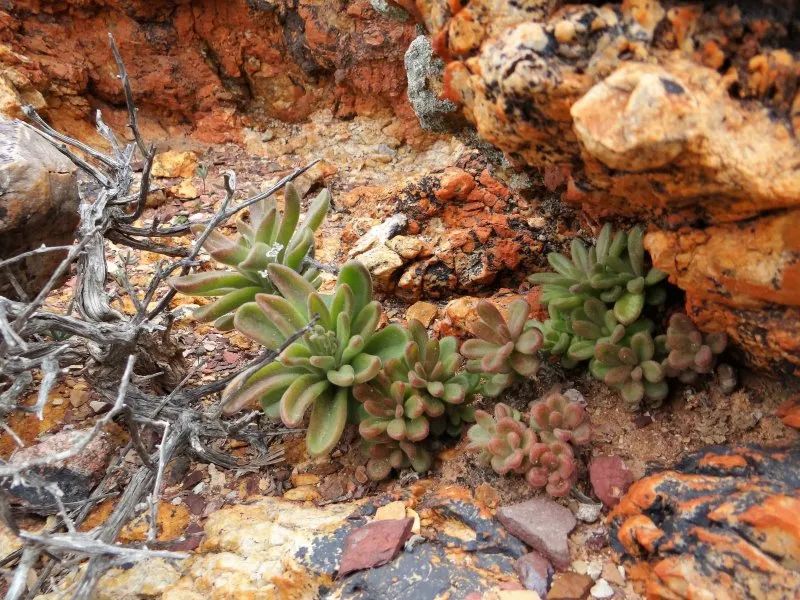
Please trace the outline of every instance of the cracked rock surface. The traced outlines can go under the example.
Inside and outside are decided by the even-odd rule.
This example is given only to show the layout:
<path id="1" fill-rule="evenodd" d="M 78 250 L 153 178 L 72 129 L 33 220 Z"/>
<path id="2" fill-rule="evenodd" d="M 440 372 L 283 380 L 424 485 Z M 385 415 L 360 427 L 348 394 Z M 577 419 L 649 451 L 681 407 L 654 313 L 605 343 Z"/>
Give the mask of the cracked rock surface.
<path id="1" fill-rule="evenodd" d="M 800 586 L 800 529 L 796 518 L 800 506 L 800 479 L 796 468 L 800 457 L 799 448 L 769 449 L 754 447 L 713 446 L 684 458 L 671 470 L 662 471 L 637 481 L 610 515 L 612 545 L 629 564 L 630 576 L 641 583 L 648 598 L 692 598 L 704 594 L 720 598 L 794 598 Z"/>
<path id="2" fill-rule="evenodd" d="M 800 57 L 792 40 L 799 24 L 796 3 L 784 1 L 764 3 L 734 2 L 690 5 L 669 1 L 632 1 L 599 5 L 543 0 L 521 3 L 510 0 L 477 0 L 467 3 L 421 0 L 417 3 L 436 52 L 444 59 L 443 96 L 458 105 L 481 137 L 501 149 L 515 163 L 541 170 L 547 185 L 597 219 L 634 218 L 652 224 L 646 243 L 660 267 L 686 292 L 688 312 L 705 331 L 726 331 L 752 365 L 800 375 L 798 246 L 787 232 L 796 229 L 800 207 Z"/>

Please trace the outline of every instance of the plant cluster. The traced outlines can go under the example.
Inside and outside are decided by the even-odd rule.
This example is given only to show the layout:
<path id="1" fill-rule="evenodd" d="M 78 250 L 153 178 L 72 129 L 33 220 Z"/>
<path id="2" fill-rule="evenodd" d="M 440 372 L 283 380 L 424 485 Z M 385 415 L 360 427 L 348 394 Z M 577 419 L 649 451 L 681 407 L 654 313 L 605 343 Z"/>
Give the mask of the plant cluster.
<path id="1" fill-rule="evenodd" d="M 477 306 L 478 320 L 471 325 L 470 331 L 476 337 L 463 342 L 461 352 L 468 360 L 466 367 L 469 372 L 484 375 L 485 380 L 481 388 L 482 394 L 494 398 L 510 385 L 523 378 L 533 377 L 538 371 L 541 363 L 538 354 L 543 342 L 542 333 L 534 327 L 536 322 L 527 318 L 530 310 L 527 300 L 520 299 L 513 302 L 508 308 L 509 318 L 507 322 L 496 306 L 490 302 L 483 300 Z"/>
<path id="2" fill-rule="evenodd" d="M 233 269 L 185 276 L 171 282 L 176 289 L 187 294 L 222 297 L 196 312 L 196 319 L 214 321 L 221 329 L 233 328 L 277 354 L 275 360 L 232 381 L 222 396 L 227 414 L 258 402 L 269 417 L 279 418 L 288 427 L 300 427 L 307 419 L 306 442 L 310 455 L 325 455 L 338 443 L 348 421 L 357 423 L 370 477 L 377 480 L 388 476 L 391 470 L 411 467 L 420 472 L 430 469 L 433 445 L 443 436 L 459 436 L 465 424 L 475 422 L 473 402 L 478 392 L 487 389 L 496 394 L 517 377 L 533 375 L 538 369 L 541 334 L 527 322 L 528 306 L 525 301 L 512 305 L 508 324 L 495 307 L 484 301 L 478 309 L 483 320 L 477 326 L 482 339 L 466 345 L 465 355 L 460 354 L 456 338 L 430 339 L 422 323 L 411 320 L 405 328 L 395 323 L 380 327 L 382 312 L 380 303 L 374 300 L 370 274 L 360 262 L 349 262 L 340 269 L 332 294 L 319 293 L 319 272 L 305 259 L 313 255 L 313 232 L 320 226 L 331 201 L 326 192 L 317 197 L 300 226 L 300 199 L 292 186 L 287 186 L 284 212 L 281 217 L 274 205 L 260 204 L 252 208 L 249 223 L 239 219 L 235 240 L 215 232 L 203 242 L 210 255 Z"/>
<path id="3" fill-rule="evenodd" d="M 566 367 L 588 360 L 591 373 L 619 391 L 629 406 L 658 403 L 667 395 L 667 376 L 689 381 L 712 370 L 725 344 L 724 334 L 701 335 L 684 315 L 673 316 L 666 334 L 653 338 L 653 322 L 644 315 L 645 307 L 664 303 L 663 272 L 645 266 L 641 229 L 615 233 L 605 225 L 595 246 L 587 249 L 580 240 L 573 241 L 571 259 L 555 252 L 547 257 L 556 272 L 533 275 L 532 281 L 543 284 L 543 298 L 551 317 L 542 323 L 528 318 L 529 304 L 521 298 L 508 306 L 508 319 L 489 301 L 478 302 L 476 320 L 470 327 L 473 337 L 459 347 L 455 337 L 432 339 L 419 321 L 381 326 L 383 308 L 374 298 L 370 274 L 362 264 L 352 261 L 340 268 L 332 294 L 319 293 L 320 275 L 313 260 L 314 232 L 321 224 L 331 203 L 326 191 L 317 196 L 301 224 L 299 194 L 287 184 L 282 215 L 271 200 L 252 206 L 249 221 L 237 220 L 235 239 L 213 231 L 202 242 L 213 258 L 232 268 L 184 276 L 171 282 L 179 292 L 220 297 L 195 313 L 199 320 L 212 320 L 222 329 L 233 328 L 278 354 L 275 360 L 232 381 L 222 396 L 228 413 L 259 402 L 268 416 L 279 418 L 288 427 L 298 427 L 307 421 L 306 444 L 311 455 L 325 455 L 338 443 L 348 422 L 357 423 L 370 479 L 383 480 L 393 469 L 412 468 L 421 473 L 430 469 L 435 443 L 444 436 L 458 437 L 466 424 L 477 422 L 469 431 L 470 444 L 497 473 L 521 473 L 530 485 L 556 496 L 568 494 L 577 474 L 574 446 L 587 443 L 591 434 L 584 406 L 555 391 L 532 406 L 527 420 L 503 404 L 496 404 L 493 416 L 473 408 L 477 394 L 493 398 L 518 380 L 535 376 L 541 365 L 539 350 L 559 356 Z"/>
<path id="4" fill-rule="evenodd" d="M 565 367 L 570 368 L 588 360 L 591 374 L 617 391 L 630 409 L 660 406 L 669 390 L 666 378 L 677 378 L 685 382 L 694 381 L 698 375 L 711 372 L 726 343 L 725 333 L 710 334 L 704 338 L 685 315 L 673 315 L 666 334 L 654 337 L 655 323 L 646 314 L 663 304 L 666 298 L 665 273 L 646 264 L 643 243 L 643 230 L 636 226 L 630 232 L 614 231 L 609 223 L 601 229 L 595 245 L 588 248 L 578 238 L 572 241 L 570 258 L 556 252 L 547 255 L 554 272 L 536 273 L 529 278 L 531 282 L 542 285 L 542 303 L 547 306 L 549 318 L 533 324 L 543 334 L 543 350 L 553 356 L 558 356 Z M 730 382 L 733 370 L 726 366 L 723 370 L 725 381 Z"/>
<path id="5" fill-rule="evenodd" d="M 512 473 L 523 476 L 528 484 L 535 489 L 544 488 L 550 496 L 560 497 L 568 494 L 577 479 L 577 461 L 573 447 L 587 444 L 591 436 L 588 416 L 582 404 L 554 390 L 545 397 L 531 405 L 527 424 L 519 412 L 502 403 L 495 404 L 493 415 L 481 410 L 475 412 L 476 423 L 468 430 L 469 447 L 480 451 L 480 460 L 501 475 Z"/>

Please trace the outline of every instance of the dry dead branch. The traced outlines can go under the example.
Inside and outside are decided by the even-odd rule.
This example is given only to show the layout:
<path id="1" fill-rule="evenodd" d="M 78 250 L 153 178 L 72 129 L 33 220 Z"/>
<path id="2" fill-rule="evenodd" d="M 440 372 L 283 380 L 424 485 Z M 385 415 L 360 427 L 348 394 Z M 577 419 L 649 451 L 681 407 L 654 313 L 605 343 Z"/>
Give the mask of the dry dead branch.
<path id="1" fill-rule="evenodd" d="M 67 255 L 34 300 L 0 298 L 0 423 L 19 444 L 23 443 L 4 420 L 15 411 L 33 412 L 41 418 L 50 391 L 66 367 L 79 366 L 87 382 L 113 406 L 89 431 L 65 451 L 23 462 L 0 462 L 0 476 L 6 487 L 23 482 L 49 492 L 59 513 L 55 525 L 36 533 L 19 528 L 6 494 L 0 495 L 0 517 L 23 542 L 22 549 L 0 559 L 0 566 L 15 568 L 5 599 L 16 600 L 50 590 L 69 572 L 85 561 L 84 572 L 72 590 L 73 599 L 89 599 L 102 573 L 118 559 L 136 560 L 152 556 L 178 561 L 185 554 L 151 549 L 157 535 L 156 517 L 165 466 L 182 451 L 226 468 L 256 469 L 280 460 L 280 454 L 269 449 L 268 440 L 281 432 L 262 429 L 257 411 L 233 420 L 222 420 L 218 401 L 205 410 L 198 407 L 198 401 L 219 393 L 233 379 L 275 359 L 276 352 L 265 353 L 243 369 L 205 385 L 189 386 L 194 369 L 187 374 L 181 359 L 154 351 L 168 342 L 173 317 L 168 308 L 175 292 L 167 287 L 166 279 L 176 271 L 186 275 L 194 266 L 204 238 L 234 214 L 273 194 L 314 164 L 296 169 L 265 191 L 236 203 L 236 177 L 231 171 L 225 174 L 225 199 L 200 236 L 188 250 L 155 243 L 152 238 L 186 235 L 189 224 L 161 228 L 157 220 L 145 226 L 133 224 L 143 215 L 155 150 L 142 139 L 130 81 L 113 36 L 109 38 L 125 99 L 132 142 L 124 144 L 97 114 L 97 130 L 107 141 L 112 152 L 104 152 L 54 130 L 29 106 L 25 110 L 32 128 L 77 165 L 86 176 L 81 187 L 80 221 L 76 242 L 70 246 L 43 247 L 0 261 L 0 268 L 28 256 L 66 250 Z M 112 420 L 129 429 L 131 441 L 118 455 L 89 499 L 75 506 L 64 503 L 59 488 L 39 475 L 41 467 L 62 462 L 82 452 Z M 121 285 L 137 310 L 132 317 L 111 308 L 108 290 L 107 241 L 130 247 L 133 252 L 148 250 L 178 259 L 159 266 L 140 298 L 123 272 Z M 76 529 L 96 503 L 110 496 L 106 484 L 126 453 L 133 448 L 142 462 L 130 475 L 111 515 L 101 526 L 81 534 Z M 124 525 L 130 521 L 143 501 L 150 516 L 146 544 L 139 546 L 124 546 L 115 541 Z M 76 272 L 74 309 L 59 313 L 43 308 L 46 298 L 70 269 Z M 234 439 L 248 442 L 259 454 L 249 464 L 212 449 L 207 440 Z M 37 403 L 32 407 L 19 403 L 38 381 Z M 142 429 L 156 431 L 159 442 L 150 449 L 143 440 Z M 158 394 L 152 383 L 157 376 L 171 391 Z M 42 564 L 34 586 L 28 587 L 30 570 Z M 138 176 L 133 165 L 140 158 L 142 167 Z"/>

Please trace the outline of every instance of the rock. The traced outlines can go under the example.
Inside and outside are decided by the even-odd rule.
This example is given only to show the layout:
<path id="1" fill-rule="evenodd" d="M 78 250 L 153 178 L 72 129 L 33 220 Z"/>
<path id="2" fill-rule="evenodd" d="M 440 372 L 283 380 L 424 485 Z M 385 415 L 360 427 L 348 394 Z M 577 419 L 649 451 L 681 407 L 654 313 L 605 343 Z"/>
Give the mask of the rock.
<path id="1" fill-rule="evenodd" d="M 166 590 L 177 582 L 180 577 L 180 572 L 173 564 L 162 559 L 154 558 L 144 560 L 134 568 L 119 568 L 107 570 L 98 583 L 97 591 L 94 597 L 98 600 L 116 600 L 122 598 L 146 597 L 151 598 L 159 596 Z"/>
<path id="2" fill-rule="evenodd" d="M 526 589 L 535 591 L 543 598 L 547 596 L 547 592 L 554 572 L 553 568 L 549 561 L 536 551 L 527 554 L 518 559 L 515 564 L 515 570 L 521 582 Z"/>
<path id="3" fill-rule="evenodd" d="M 599 517 L 601 513 L 603 505 L 601 504 L 578 503 L 574 511 L 575 517 L 580 521 L 588 523 L 594 523 Z"/>
<path id="4" fill-rule="evenodd" d="M 800 429 L 800 396 L 796 395 L 781 404 L 776 411 L 776 416 L 780 418 L 785 426 Z"/>
<path id="5" fill-rule="evenodd" d="M 190 179 L 184 179 L 179 184 L 169 188 L 169 193 L 176 198 L 181 199 L 194 199 L 199 196 L 199 192 Z"/>
<path id="6" fill-rule="evenodd" d="M 800 311 L 796 231 L 800 222 L 800 117 L 797 87 L 800 60 L 784 21 L 794 10 L 789 2 L 771 3 L 769 15 L 747 2 L 705 3 L 690 11 L 664 2 L 571 3 L 501 1 L 454 4 L 429 0 L 417 4 L 435 51 L 446 62 L 441 97 L 453 101 L 481 138 L 502 149 L 513 163 L 544 171 L 546 187 L 561 194 L 562 200 L 579 205 L 590 220 L 621 216 L 651 223 L 651 239 L 646 245 L 656 261 L 686 293 L 687 311 L 703 331 L 725 331 L 751 365 L 772 372 L 800 375 Z M 752 32 L 752 37 L 729 37 L 732 28 Z"/>
<path id="7" fill-rule="evenodd" d="M 687 290 L 686 310 L 700 329 L 707 331 L 724 331 L 732 342 L 745 351 L 749 361 L 753 366 L 779 373 L 800 375 L 800 287 L 796 282 L 800 280 L 800 263 L 794 257 L 800 247 L 796 234 L 800 224 L 800 209 L 739 224 L 727 224 L 699 229 L 682 228 L 675 231 L 653 231 L 646 236 L 646 245 L 655 266 L 670 274 L 670 281 Z"/>
<path id="8" fill-rule="evenodd" d="M 614 590 L 608 582 L 603 579 L 599 579 L 592 587 L 590 591 L 591 596 L 600 600 L 605 600 L 614 596 Z"/>
<path id="9" fill-rule="evenodd" d="M 395 287 L 393 293 L 409 303 L 468 294 L 476 296 L 479 291 L 496 289 L 499 277 L 519 281 L 523 274 L 538 270 L 547 263 L 542 251 L 544 237 L 552 231 L 554 246 L 561 246 L 556 234 L 557 219 L 548 222 L 548 230 L 543 232 L 532 227 L 528 222 L 534 215 L 542 213 L 541 209 L 525 199 L 502 180 L 501 175 L 480 152 L 469 151 L 460 156 L 455 164 L 377 191 L 373 187 L 369 193 L 357 188 L 342 199 L 342 205 L 357 207 L 359 217 L 366 212 L 377 225 L 360 238 L 348 255 L 359 258 L 382 239 L 392 253 L 387 261 L 385 249 L 375 250 L 376 257 L 366 257 L 371 262 L 391 265 Z M 391 224 L 402 215 L 405 220 L 389 231 Z"/>
<path id="10" fill-rule="evenodd" d="M 455 486 L 413 496 L 416 509 L 426 523 L 426 538 L 420 538 L 385 565 L 354 572 L 344 577 L 336 578 L 346 538 L 368 524 L 367 517 L 375 508 L 361 502 L 344 502 L 317 507 L 309 504 L 296 504 L 272 496 L 244 505 L 230 506 L 211 512 L 205 524 L 205 539 L 190 560 L 174 563 L 177 574 L 164 571 L 147 581 L 148 560 L 125 568 L 125 582 L 139 582 L 125 589 L 125 595 L 102 597 L 149 598 L 164 600 L 191 600 L 237 598 L 399 598 L 416 599 L 443 598 L 457 590 L 462 598 L 472 592 L 480 596 L 491 590 L 506 589 L 516 560 L 527 552 L 524 545 L 501 526 L 485 506 L 473 500 L 469 490 Z M 187 537 L 174 542 L 178 547 L 187 542 L 197 543 L 191 523 L 186 529 Z M 123 576 L 121 571 L 109 571 L 111 577 Z M 385 524 L 392 521 L 373 521 L 370 525 Z M 137 591 L 136 586 L 149 590 L 147 594 Z M 52 598 L 69 595 L 62 590 Z M 109 590 L 117 590 L 116 583 L 109 583 Z M 411 502 L 410 492 L 404 501 Z"/>
<path id="11" fill-rule="evenodd" d="M 406 513 L 407 509 L 405 503 L 401 501 L 395 501 L 379 507 L 374 516 L 374 520 L 400 520 L 405 519 L 407 515 Z"/>
<path id="12" fill-rule="evenodd" d="M 592 459 L 589 468 L 590 480 L 595 493 L 605 506 L 612 507 L 616 505 L 633 482 L 634 478 L 632 472 L 627 469 L 623 460 L 617 456 L 609 456 L 607 457 L 596 457 Z"/>
<path id="13" fill-rule="evenodd" d="M 425 250 L 426 245 L 419 237 L 401 235 L 397 235 L 386 242 L 387 246 L 398 254 L 403 260 L 411 260 L 417 257 Z"/>
<path id="14" fill-rule="evenodd" d="M 564 572 L 556 574 L 549 592 L 547 596 L 547 600 L 583 600 L 588 597 L 590 590 L 594 584 L 593 580 L 589 576 L 572 572 Z"/>
<path id="15" fill-rule="evenodd" d="M 413 519 L 409 518 L 402 519 L 376 520 L 351 532 L 346 538 L 338 572 L 341 577 L 356 571 L 383 565 L 394 559 L 410 536 L 413 523 Z"/>
<path id="16" fill-rule="evenodd" d="M 445 320 L 439 326 L 441 335 L 455 335 L 460 338 L 469 334 L 469 327 L 477 318 L 477 305 L 483 298 L 468 296 L 463 296 L 448 302 L 444 309 Z M 486 298 L 497 306 L 506 318 L 507 306 L 522 296 L 515 294 L 508 294 L 494 297 Z"/>
<path id="17" fill-rule="evenodd" d="M 28 77 L 16 69 L 10 68 L 0 71 L 0 115 L 11 118 L 24 119 L 25 117 L 22 107 L 29 106 L 38 111 L 46 107 L 46 102 L 43 96 L 32 84 Z"/>
<path id="18" fill-rule="evenodd" d="M 37 5 L 9 7 L 4 13 L 0 62 L 27 77 L 48 100 L 48 116 L 86 137 L 93 134 L 91 123 L 96 102 L 114 106 L 123 100 L 114 68 L 106 68 L 111 60 L 105 32 L 115 29 L 129 73 L 136 102 L 141 107 L 140 122 L 146 135 L 152 131 L 169 140 L 188 132 L 201 142 L 241 141 L 243 124 L 260 129 L 274 126 L 274 119 L 298 123 L 315 111 L 328 109 L 336 116 L 348 118 L 390 110 L 393 128 L 421 138 L 422 133 L 405 94 L 404 53 L 417 32 L 414 22 L 386 18 L 364 1 L 344 7 L 304 0 L 290 6 L 282 1 L 245 0 L 172 8 L 137 0 L 130 5 L 113 0 L 86 12 L 80 0 L 67 0 L 52 8 Z M 153 28 L 171 33 L 169 48 L 160 35 L 153 35 Z M 119 132 L 125 130 L 121 119 L 113 124 Z"/>
<path id="19" fill-rule="evenodd" d="M 372 274 L 375 284 L 381 289 L 386 291 L 391 290 L 394 286 L 395 273 L 405 264 L 399 254 L 388 247 L 387 242 L 405 227 L 407 220 L 404 214 L 397 214 L 392 217 L 369 229 L 358 241 L 348 253 L 349 257 L 359 260 Z"/>
<path id="20" fill-rule="evenodd" d="M 378 289 L 386 291 L 392 290 L 394 286 L 395 275 L 403 265 L 403 261 L 398 254 L 384 245 L 374 247 L 355 257 L 358 260 L 367 268 L 373 277 L 373 281 Z"/>
<path id="21" fill-rule="evenodd" d="M 428 302 L 419 301 L 410 306 L 406 313 L 406 319 L 408 320 L 417 319 L 424 327 L 428 327 L 436 316 L 438 312 L 437 306 Z"/>
<path id="22" fill-rule="evenodd" d="M 196 153 L 189 151 L 177 151 L 171 150 L 156 154 L 153 163 L 151 173 L 152 177 L 171 178 L 189 178 L 194 177 L 197 171 L 198 161 Z"/>
<path id="23" fill-rule="evenodd" d="M 423 128 L 430 131 L 443 131 L 452 130 L 455 124 L 461 119 L 457 114 L 457 105 L 451 101 L 441 98 L 441 80 L 444 69 L 444 63 L 434 55 L 430 40 L 424 36 L 420 35 L 414 39 L 408 47 L 404 59 L 407 81 L 407 92 L 409 100 Z"/>
<path id="24" fill-rule="evenodd" d="M 302 485 L 304 486 L 295 487 L 288 490 L 283 494 L 283 498 L 290 501 L 303 502 L 311 502 L 320 499 L 320 494 L 316 487 L 311 485 Z"/>
<path id="25" fill-rule="evenodd" d="M 652 597 L 693 598 L 696 590 L 705 590 L 717 597 L 742 598 L 794 597 L 800 586 L 800 529 L 797 525 L 797 515 L 800 510 L 800 447 L 776 448 L 714 446 L 689 455 L 671 469 L 650 475 L 634 483 L 609 516 L 612 546 L 630 566 L 629 576 Z"/>
<path id="26" fill-rule="evenodd" d="M 549 498 L 541 496 L 521 503 L 501 507 L 497 512 L 497 517 L 510 533 L 544 555 L 558 568 L 564 569 L 570 565 L 570 555 L 566 537 L 578 523 L 570 510 L 558 504 Z"/>
<path id="27" fill-rule="evenodd" d="M 610 562 L 608 562 L 603 565 L 601 576 L 609 583 L 619 586 L 623 586 L 625 583 L 625 579 L 621 571 L 625 569 Z"/>
<path id="28" fill-rule="evenodd" d="M 103 476 L 114 448 L 107 434 L 101 433 L 92 439 L 83 451 L 68 459 L 51 465 L 44 465 L 34 468 L 32 472 L 57 484 L 63 493 L 62 501 L 68 505 L 85 499 Z M 33 460 L 38 460 L 72 448 L 88 433 L 89 429 L 58 432 L 35 445 L 17 450 L 9 460 L 9 465 L 17 465 Z M 41 514 L 56 514 L 58 510 L 51 493 L 39 488 L 23 485 L 12 485 L 8 490 L 20 500 L 28 510 Z"/>
<path id="29" fill-rule="evenodd" d="M 0 118 L 0 259 L 8 258 L 43 245 L 54 246 L 71 244 L 78 221 L 78 204 L 77 169 L 70 161 L 30 128 L 17 121 Z M 28 295 L 33 297 L 44 286 L 65 256 L 66 252 L 51 252 L 29 257 L 11 265 L 10 269 Z M 0 277 L 0 295 L 14 298 L 17 294 L 3 273 Z"/>

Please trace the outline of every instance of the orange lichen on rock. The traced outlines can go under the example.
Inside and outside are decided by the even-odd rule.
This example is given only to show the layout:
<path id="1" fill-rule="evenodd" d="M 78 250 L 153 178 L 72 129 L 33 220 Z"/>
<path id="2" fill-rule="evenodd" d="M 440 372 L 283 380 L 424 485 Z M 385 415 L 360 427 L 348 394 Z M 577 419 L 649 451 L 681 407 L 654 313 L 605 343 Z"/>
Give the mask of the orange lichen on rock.
<path id="1" fill-rule="evenodd" d="M 629 572 L 648 598 L 689 599 L 709 594 L 722 598 L 791 598 L 800 587 L 798 560 L 800 556 L 800 528 L 796 519 L 800 506 L 800 448 L 772 449 L 716 446 L 688 456 L 672 470 L 657 473 L 636 482 L 609 516 L 612 544 L 623 559 L 635 561 Z"/>
<path id="2" fill-rule="evenodd" d="M 753 365 L 800 375 L 800 239 L 796 234 L 800 226 L 800 210 L 793 210 L 755 220 L 709 227 L 703 230 L 682 228 L 675 231 L 659 230 L 650 232 L 645 239 L 645 245 L 651 255 L 654 265 L 670 275 L 670 280 L 686 291 L 688 312 L 702 329 L 725 331 L 731 340 L 744 350 Z"/>
<path id="3" fill-rule="evenodd" d="M 796 429 L 800 429 L 800 396 L 795 396 L 788 399 L 779 406 L 776 412 L 776 414 L 782 421 L 785 425 Z"/>
<path id="4" fill-rule="evenodd" d="M 543 242 L 529 222 L 536 215 L 534 206 L 492 174 L 485 159 L 474 151 L 459 158 L 456 165 L 380 190 L 370 191 L 370 202 L 364 203 L 364 188 L 357 188 L 343 197 L 341 204 L 350 208 L 354 216 L 368 216 L 376 222 L 402 216 L 405 224 L 393 232 L 382 248 L 368 247 L 350 255 L 355 258 L 362 257 L 383 291 L 389 291 L 410 302 L 448 297 L 460 293 L 472 294 L 496 284 L 501 277 L 513 277 L 520 282 L 526 273 L 544 265 Z M 349 244 L 356 241 L 349 236 L 345 241 Z"/>
<path id="5" fill-rule="evenodd" d="M 336 3 L 309 1 L 260 3 L 243 0 L 170 3 L 135 0 L 131 2 L 85 2 L 74 0 L 59 3 L 24 0 L 0 9 L 0 67 L 14 67 L 13 79 L 0 78 L 0 96 L 5 82 L 11 81 L 18 96 L 35 101 L 47 116 L 83 137 L 93 135 L 88 117 L 97 104 L 106 105 L 104 112 L 111 125 L 124 127 L 124 113 L 107 109 L 123 103 L 107 39 L 108 30 L 114 33 L 131 78 L 135 100 L 142 113 L 143 128 L 164 139 L 176 133 L 189 133 L 206 142 L 240 141 L 242 126 L 256 124 L 268 117 L 291 121 L 303 120 L 314 110 L 328 107 L 344 118 L 391 108 L 403 122 L 419 129 L 405 95 L 404 51 L 414 36 L 414 24 L 385 18 L 365 0 L 352 1 L 345 12 Z"/>
<path id="6" fill-rule="evenodd" d="M 648 220 L 665 229 L 649 243 L 658 263 L 687 294 L 687 311 L 703 331 L 725 331 L 753 366 L 783 373 L 800 374 L 800 268 L 797 231 L 800 202 L 800 58 L 791 37 L 791 7 L 770 5 L 770 13 L 748 3 L 684 4 L 646 0 L 630 0 L 598 6 L 547 1 L 520 3 L 509 0 L 474 0 L 455 11 L 445 0 L 421 0 L 416 4 L 430 34 L 443 42 L 444 96 L 455 102 L 481 137 L 504 151 L 512 162 L 543 170 L 546 187 L 560 190 L 563 200 L 580 206 L 594 221 L 619 216 Z"/>

